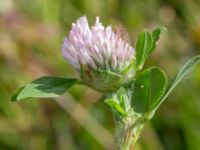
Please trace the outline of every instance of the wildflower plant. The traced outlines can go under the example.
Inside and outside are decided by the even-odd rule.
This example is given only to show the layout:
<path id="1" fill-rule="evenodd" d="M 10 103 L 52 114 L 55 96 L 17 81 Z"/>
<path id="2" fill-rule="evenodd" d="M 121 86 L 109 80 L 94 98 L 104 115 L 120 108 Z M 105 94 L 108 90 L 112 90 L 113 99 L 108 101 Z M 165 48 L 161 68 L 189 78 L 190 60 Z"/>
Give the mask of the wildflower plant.
<path id="1" fill-rule="evenodd" d="M 104 94 L 105 99 L 104 101 L 110 108 L 112 112 L 116 128 L 115 136 L 116 142 L 116 148 L 119 150 L 132 150 L 145 124 L 152 118 L 159 107 L 176 86 L 179 83 L 192 67 L 200 61 L 200 56 L 195 56 L 184 65 L 168 86 L 166 75 L 164 71 L 158 67 L 154 67 L 143 69 L 143 65 L 152 52 L 155 50 L 157 42 L 159 39 L 161 32 L 166 31 L 166 27 L 159 27 L 152 31 L 146 30 L 140 33 L 137 40 L 135 50 L 130 43 L 127 34 L 125 33 L 119 28 L 114 32 L 111 26 L 104 27 L 97 17 L 94 25 L 90 28 L 86 17 L 82 17 L 77 20 L 77 22 L 72 24 L 72 29 L 69 34 L 69 36 L 65 38 L 62 47 L 62 53 L 64 57 L 80 74 L 80 78 L 70 78 L 49 76 L 41 77 L 18 89 L 12 94 L 11 99 L 13 101 L 17 101 L 28 98 L 55 98 L 65 93 L 69 88 L 75 84 L 80 84 L 88 86 Z"/>

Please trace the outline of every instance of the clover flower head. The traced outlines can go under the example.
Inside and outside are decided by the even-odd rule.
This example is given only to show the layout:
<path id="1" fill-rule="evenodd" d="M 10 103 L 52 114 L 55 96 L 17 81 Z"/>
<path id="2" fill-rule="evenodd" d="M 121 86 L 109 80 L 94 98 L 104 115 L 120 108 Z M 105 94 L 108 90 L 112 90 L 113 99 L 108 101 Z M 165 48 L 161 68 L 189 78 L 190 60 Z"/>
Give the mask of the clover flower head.
<path id="1" fill-rule="evenodd" d="M 131 78 L 134 74 L 134 69 L 130 69 L 135 59 L 135 51 L 126 40 L 124 40 L 119 29 L 117 32 L 113 32 L 111 26 L 104 27 L 97 16 L 94 25 L 90 28 L 86 17 L 84 16 L 80 18 L 76 22 L 72 24 L 72 28 L 69 34 L 69 37 L 65 37 L 62 49 L 62 53 L 65 59 L 66 59 L 81 73 L 81 77 L 84 82 L 95 89 L 102 91 L 109 91 L 115 88 L 108 86 L 104 85 L 108 82 L 113 82 L 108 84 L 112 84 L 116 89 L 119 85 L 108 78 L 120 78 L 120 81 L 117 82 L 122 82 L 121 77 L 123 80 Z M 93 83 L 94 84 L 100 84 L 95 82 L 99 82 L 100 80 L 103 85 L 100 87 L 94 87 Z"/>

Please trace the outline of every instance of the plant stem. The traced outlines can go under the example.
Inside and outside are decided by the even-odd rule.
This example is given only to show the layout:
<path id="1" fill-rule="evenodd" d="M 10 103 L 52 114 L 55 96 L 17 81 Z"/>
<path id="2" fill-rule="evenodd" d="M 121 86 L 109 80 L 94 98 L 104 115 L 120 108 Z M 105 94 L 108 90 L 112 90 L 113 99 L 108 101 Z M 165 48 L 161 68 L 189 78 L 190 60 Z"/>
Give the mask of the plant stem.
<path id="1" fill-rule="evenodd" d="M 117 149 L 120 150 L 133 150 L 136 142 L 137 141 L 144 126 L 145 121 L 142 118 L 135 115 L 131 115 L 129 116 L 125 116 L 121 118 L 115 118 L 116 130 L 116 139 Z"/>

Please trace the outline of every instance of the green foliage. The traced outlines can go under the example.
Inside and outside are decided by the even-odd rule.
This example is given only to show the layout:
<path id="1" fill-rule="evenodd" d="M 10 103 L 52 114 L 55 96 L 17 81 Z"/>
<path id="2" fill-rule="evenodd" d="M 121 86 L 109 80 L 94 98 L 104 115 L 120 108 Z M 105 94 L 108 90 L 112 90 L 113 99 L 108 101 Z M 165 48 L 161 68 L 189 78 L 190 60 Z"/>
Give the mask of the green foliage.
<path id="1" fill-rule="evenodd" d="M 138 69 L 141 70 L 145 62 L 145 61 L 151 53 L 152 53 L 156 46 L 156 42 L 157 42 L 160 36 L 160 34 L 161 32 L 166 30 L 166 28 L 164 27 L 158 27 L 158 28 L 151 32 L 149 31 L 145 31 L 141 32 L 139 36 L 138 37 L 136 44 L 136 58 Z"/>
<path id="2" fill-rule="evenodd" d="M 113 96 L 107 96 L 111 98 L 106 99 L 104 102 L 110 106 L 113 111 L 121 115 L 126 115 L 131 108 L 130 102 L 130 98 L 127 95 L 127 89 L 126 89 L 122 87 L 123 88 L 121 88 L 117 91 L 115 91 L 117 92 L 111 95 Z"/>
<path id="3" fill-rule="evenodd" d="M 138 75 L 135 82 L 134 91 L 132 97 L 132 105 L 135 111 L 143 114 L 152 111 L 156 104 L 157 104 L 164 93 L 166 88 L 167 83 L 167 79 L 165 74 L 161 69 L 154 67 L 152 67 L 152 68 L 144 70 L 139 74 Z"/>
<path id="4" fill-rule="evenodd" d="M 134 108 L 135 111 L 139 113 L 149 113 L 151 112 L 150 117 L 153 117 L 154 114 L 159 107 L 176 86 L 184 77 L 191 69 L 194 65 L 200 62 L 200 56 L 195 56 L 184 65 L 181 69 L 166 90 L 167 81 L 166 76 L 164 72 L 157 68 L 152 68 L 145 70 L 138 74 L 138 75 L 134 84 L 134 90 L 132 98 L 132 104 Z"/>
<path id="5" fill-rule="evenodd" d="M 11 99 L 13 101 L 18 101 L 27 98 L 46 98 L 57 97 L 65 93 L 72 85 L 76 83 L 77 79 L 69 78 L 65 78 L 49 76 L 45 76 L 37 79 L 30 83 L 25 86 L 18 89 L 12 94 Z"/>
<path id="6" fill-rule="evenodd" d="M 162 27 L 159 27 L 152 31 L 151 36 L 152 34 L 152 43 L 151 47 L 149 51 L 149 54 L 147 55 L 149 55 L 153 52 L 156 47 L 157 41 L 159 40 L 161 32 L 167 31 L 167 27 L 166 29 L 164 26 L 160 26 Z"/>
<path id="7" fill-rule="evenodd" d="M 115 111 L 121 115 L 125 115 L 127 113 L 125 111 L 115 99 L 107 99 L 106 98 L 105 103 L 109 105 L 113 111 Z"/>
<path id="8" fill-rule="evenodd" d="M 200 62 L 200 55 L 196 56 L 189 60 L 180 70 L 169 86 L 165 92 L 165 94 L 164 94 L 154 110 L 154 113 L 167 97 L 173 90 L 177 85 L 184 77 L 191 69 L 193 66 Z"/>
<path id="9" fill-rule="evenodd" d="M 52 101 L 38 102 L 40 101 L 23 101 L 23 103 L 10 103 L 10 92 L 19 85 L 23 85 L 27 78 L 30 79 L 34 74 L 39 76 L 42 71 L 50 74 L 49 70 L 64 75 L 73 73 L 73 69 L 61 59 L 59 51 L 61 41 L 71 27 L 71 23 L 84 14 L 92 22 L 97 13 L 105 24 L 123 24 L 126 29 L 132 34 L 137 34 L 139 28 L 155 24 L 159 22 L 169 26 L 170 30 L 160 46 L 160 51 L 153 60 L 148 60 L 149 63 L 160 64 L 171 76 L 181 58 L 186 56 L 189 57 L 196 54 L 200 54 L 199 25 L 198 18 L 200 18 L 200 1 L 195 0 L 187 1 L 167 1 L 167 3 L 162 3 L 162 1 L 144 1 L 139 0 L 131 1 L 118 1 L 108 0 L 86 1 L 60 0 L 56 1 L 52 0 L 44 1 L 19 0 L 15 1 L 2 0 L 0 3 L 0 11 L 1 15 L 0 20 L 0 35 L 1 39 L 0 44 L 0 95 L 1 99 L 0 120 L 1 127 L 0 134 L 0 150 L 25 150 L 29 149 L 46 150 L 44 149 L 52 150 L 56 149 L 63 150 L 67 148 L 71 150 L 94 150 L 115 149 L 111 146 L 106 146 L 106 142 L 101 145 L 92 133 L 95 130 L 100 131 L 97 127 L 89 128 L 92 123 L 83 117 L 82 111 L 77 110 L 72 116 L 63 110 Z M 151 122 L 151 126 L 147 125 L 146 132 L 141 135 L 142 147 L 138 141 L 138 146 L 135 150 L 140 149 L 159 150 L 163 149 L 188 150 L 194 150 L 199 149 L 200 103 L 199 99 L 200 95 L 199 89 L 200 87 L 200 66 L 189 75 L 188 80 L 173 92 L 168 101 Z M 84 92 L 80 86 L 75 86 L 73 95 L 80 95 L 75 97 L 74 101 L 80 101 L 90 112 L 93 118 L 100 127 L 102 123 L 106 130 L 113 130 L 113 119 L 109 112 L 103 105 L 94 103 L 86 102 L 88 98 L 94 100 L 100 95 L 95 91 Z M 99 132 L 99 137 L 105 141 L 106 138 L 102 132 Z M 91 107 L 97 113 L 91 113 Z M 70 120 L 82 120 L 77 123 Z M 37 71 L 31 67 L 37 66 Z M 91 132 L 87 132 L 88 127 Z"/>
<path id="10" fill-rule="evenodd" d="M 151 47 L 152 40 L 151 33 L 149 31 L 145 31 L 141 33 L 140 34 L 137 40 L 136 47 L 136 57 L 137 65 L 139 69 L 142 69 L 142 67 L 149 53 L 149 51 Z"/>

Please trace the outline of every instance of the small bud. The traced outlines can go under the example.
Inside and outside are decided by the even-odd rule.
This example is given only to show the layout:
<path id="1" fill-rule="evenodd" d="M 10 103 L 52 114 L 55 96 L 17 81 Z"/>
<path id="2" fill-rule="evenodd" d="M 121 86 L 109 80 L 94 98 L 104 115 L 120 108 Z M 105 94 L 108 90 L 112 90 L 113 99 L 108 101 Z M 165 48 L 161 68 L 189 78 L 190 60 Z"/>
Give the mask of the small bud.
<path id="1" fill-rule="evenodd" d="M 78 19 L 77 22 L 72 24 L 72 29 L 70 32 L 69 37 L 65 38 L 62 48 L 62 53 L 65 59 L 66 59 L 80 72 L 80 76 L 83 83 L 101 92 L 108 92 L 116 90 L 122 85 L 132 80 L 135 74 L 135 66 L 134 68 L 135 60 L 135 51 L 126 40 L 125 42 L 121 36 L 120 38 L 121 33 L 117 32 L 113 32 L 111 26 L 104 27 L 100 21 L 99 22 L 99 17 L 96 17 L 96 21 L 94 25 L 90 28 L 88 24 L 87 18 L 85 16 Z"/>

